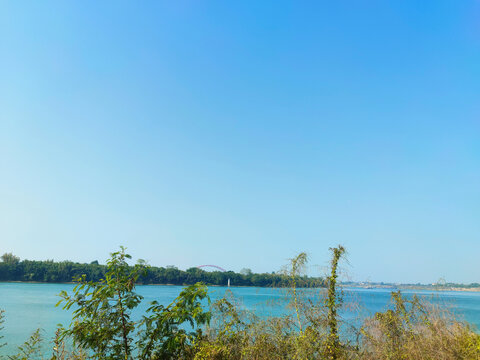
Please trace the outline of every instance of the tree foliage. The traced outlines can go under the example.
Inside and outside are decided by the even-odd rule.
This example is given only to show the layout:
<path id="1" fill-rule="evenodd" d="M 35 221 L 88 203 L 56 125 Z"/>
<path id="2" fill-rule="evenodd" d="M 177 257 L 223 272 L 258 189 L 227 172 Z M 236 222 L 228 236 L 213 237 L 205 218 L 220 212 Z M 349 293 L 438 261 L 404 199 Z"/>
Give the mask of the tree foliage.
<path id="1" fill-rule="evenodd" d="M 254 273 L 249 269 L 244 269 L 240 274 L 232 271 L 224 272 L 218 271 L 208 272 L 198 268 L 191 268 L 183 271 L 173 266 L 166 267 L 149 267 L 149 272 L 139 275 L 137 282 L 143 284 L 157 284 L 192 285 L 200 282 L 210 285 L 226 286 L 229 278 L 232 285 L 237 286 L 282 287 L 290 286 L 291 277 L 283 274 Z M 20 262 L 18 257 L 11 254 L 4 254 L 5 260 L 0 263 L 0 281 L 66 282 L 70 282 L 84 275 L 87 281 L 99 281 L 104 278 L 109 266 L 101 265 L 96 260 L 88 264 L 84 264 L 68 261 L 54 262 L 53 260 L 41 261 L 24 260 Z M 324 286 L 324 281 L 320 278 L 297 276 L 296 281 L 297 287 L 315 287 Z"/>
<path id="2" fill-rule="evenodd" d="M 74 304 L 73 321 L 69 329 L 65 330 L 64 336 L 71 336 L 77 345 L 83 348 L 90 349 L 94 352 L 97 359 L 130 359 L 131 353 L 132 333 L 135 329 L 135 324 L 131 318 L 131 312 L 142 301 L 142 296 L 134 292 L 135 284 L 145 267 L 140 263 L 133 267 L 128 266 L 127 260 L 132 257 L 126 253 L 123 247 L 121 251 L 113 253 L 107 264 L 107 274 L 99 282 L 87 281 L 85 275 L 77 279 L 78 285 L 74 288 L 72 297 L 63 290 L 60 295 L 63 299 L 59 302 L 65 302 L 64 309 L 70 309 Z"/>
<path id="3" fill-rule="evenodd" d="M 13 265 L 19 263 L 20 259 L 20 258 L 16 256 L 11 253 L 5 253 L 0 257 L 3 263 L 9 265 Z"/>
<path id="4" fill-rule="evenodd" d="M 117 252 L 113 253 L 107 264 L 107 271 L 104 278 L 97 282 L 87 281 L 85 276 L 79 277 L 72 296 L 61 291 L 62 300 L 57 304 L 64 303 L 64 310 L 74 309 L 72 322 L 69 328 L 62 331 L 62 338 L 71 338 L 76 346 L 91 352 L 94 359 L 153 359 L 168 358 L 186 351 L 194 340 L 202 332 L 197 328 L 209 322 L 209 313 L 204 311 L 201 301 L 207 297 L 207 290 L 204 285 L 198 284 L 185 288 L 170 306 L 165 307 L 154 301 L 141 321 L 133 321 L 132 312 L 144 298 L 135 292 L 135 285 L 139 277 L 147 271 L 143 261 L 132 267 L 126 261 L 132 257 L 125 253 L 125 248 Z M 186 322 L 197 332 L 188 332 L 182 327 Z"/>

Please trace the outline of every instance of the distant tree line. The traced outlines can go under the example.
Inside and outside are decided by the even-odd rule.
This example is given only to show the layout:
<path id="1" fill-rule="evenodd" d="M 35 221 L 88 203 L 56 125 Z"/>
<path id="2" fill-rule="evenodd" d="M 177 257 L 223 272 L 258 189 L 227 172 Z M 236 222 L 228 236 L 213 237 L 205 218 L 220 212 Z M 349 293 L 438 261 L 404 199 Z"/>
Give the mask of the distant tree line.
<path id="1" fill-rule="evenodd" d="M 222 272 L 218 271 L 209 272 L 195 267 L 184 271 L 172 266 L 165 267 L 148 267 L 146 274 L 138 278 L 138 283 L 145 284 L 157 284 L 190 285 L 202 282 L 208 285 L 216 285 L 223 286 L 227 285 L 229 279 L 232 286 L 287 287 L 291 282 L 291 278 L 284 274 L 278 273 L 254 273 L 248 269 L 244 269 L 239 273 L 231 271 Z M 98 281 L 103 278 L 107 270 L 106 266 L 94 261 L 89 264 L 66 261 L 56 262 L 52 260 L 41 261 L 23 260 L 10 253 L 0 256 L 0 281 L 47 282 L 47 283 L 70 282 L 75 278 L 84 275 L 88 281 Z M 322 278 L 302 276 L 297 276 L 296 287 L 324 287 L 324 282 Z"/>

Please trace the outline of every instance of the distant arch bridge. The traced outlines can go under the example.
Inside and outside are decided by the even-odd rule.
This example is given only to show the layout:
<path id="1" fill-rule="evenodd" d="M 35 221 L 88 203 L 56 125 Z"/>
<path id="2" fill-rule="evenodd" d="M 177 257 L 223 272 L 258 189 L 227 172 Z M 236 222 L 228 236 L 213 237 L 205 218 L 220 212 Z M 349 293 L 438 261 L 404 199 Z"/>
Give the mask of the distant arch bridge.
<path id="1" fill-rule="evenodd" d="M 196 267 L 200 269 L 209 268 L 213 268 L 219 270 L 223 272 L 226 272 L 226 270 L 219 266 L 215 265 L 201 265 Z"/>

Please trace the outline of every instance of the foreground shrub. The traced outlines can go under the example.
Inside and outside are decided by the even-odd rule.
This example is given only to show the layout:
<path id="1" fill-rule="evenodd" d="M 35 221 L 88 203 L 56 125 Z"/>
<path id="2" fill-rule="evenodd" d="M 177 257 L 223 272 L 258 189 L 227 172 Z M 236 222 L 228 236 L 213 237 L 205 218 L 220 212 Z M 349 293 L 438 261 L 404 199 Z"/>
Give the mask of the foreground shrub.
<path id="1" fill-rule="evenodd" d="M 92 359 L 146 359 L 179 358 L 186 356 L 197 337 L 201 337 L 200 326 L 208 323 L 210 315 L 202 309 L 201 301 L 207 297 L 207 288 L 201 283 L 184 288 L 175 301 L 166 308 L 154 301 L 140 322 L 134 322 L 131 317 L 132 310 L 138 306 L 143 298 L 134 291 L 136 282 L 145 269 L 145 265 L 142 261 L 134 267 L 130 267 L 126 260 L 131 258 L 121 247 L 121 251 L 113 253 L 107 264 L 108 269 L 105 278 L 98 282 L 86 281 L 84 277 L 77 279 L 78 285 L 74 288 L 73 295 L 68 295 L 65 291 L 60 294 L 63 299 L 65 309 L 74 308 L 73 321 L 69 328 L 61 331 L 61 340 L 68 338 L 72 340 L 75 346 L 86 351 Z M 186 323 L 195 331 L 188 332 L 181 326 Z"/>
<path id="2" fill-rule="evenodd" d="M 394 360 L 407 359 L 480 359 L 480 336 L 473 331 L 468 325 L 456 320 L 452 313 L 428 303 L 421 301 L 416 295 L 410 300 L 405 299 L 399 291 L 392 293 L 392 302 L 395 308 L 382 313 L 378 313 L 373 317 L 365 321 L 361 329 L 363 343 L 362 350 L 362 358 L 369 359 L 390 359 Z"/>

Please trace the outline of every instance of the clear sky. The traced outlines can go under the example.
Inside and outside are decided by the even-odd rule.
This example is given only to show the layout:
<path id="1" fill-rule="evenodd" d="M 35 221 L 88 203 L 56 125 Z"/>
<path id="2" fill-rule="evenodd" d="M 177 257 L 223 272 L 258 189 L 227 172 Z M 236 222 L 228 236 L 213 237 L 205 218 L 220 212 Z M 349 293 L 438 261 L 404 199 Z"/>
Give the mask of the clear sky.
<path id="1" fill-rule="evenodd" d="M 210 263 L 234 270 L 275 271 L 300 250 L 309 252 L 312 274 L 327 264 L 329 247 L 341 243 L 349 250 L 347 272 L 353 280 L 416 282 L 433 282 L 443 276 L 447 281 L 480 282 L 480 1 L 405 1 L 13 1 L 0 2 L 0 252 L 12 252 L 23 258 L 103 262 L 120 245 L 127 246 L 130 253 L 158 266 L 173 265 L 183 268 Z"/>

